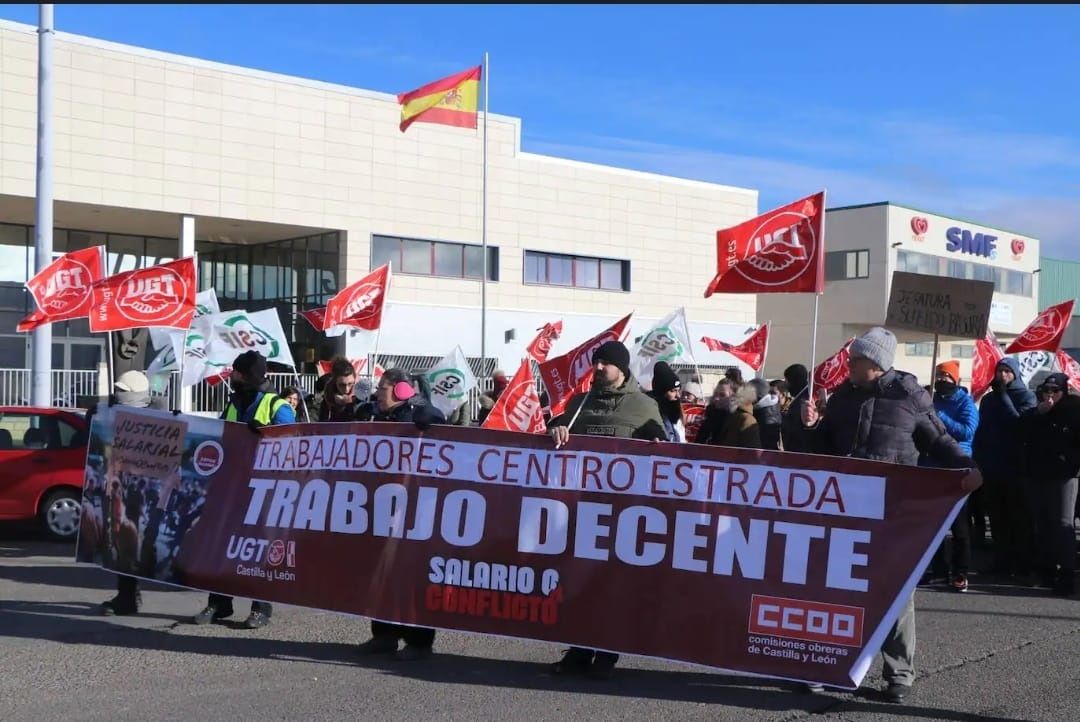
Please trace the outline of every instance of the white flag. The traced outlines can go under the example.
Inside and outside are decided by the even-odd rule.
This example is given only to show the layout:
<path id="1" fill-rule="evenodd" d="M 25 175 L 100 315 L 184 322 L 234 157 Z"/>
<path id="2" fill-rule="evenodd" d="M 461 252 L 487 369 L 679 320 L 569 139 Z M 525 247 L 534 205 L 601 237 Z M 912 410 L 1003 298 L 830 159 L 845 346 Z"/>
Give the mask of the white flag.
<path id="1" fill-rule="evenodd" d="M 269 361 L 296 368 L 276 309 L 266 309 L 258 312 L 234 311 L 219 313 L 194 319 L 187 335 L 183 352 L 183 386 L 191 386 L 204 379 L 227 373 L 236 357 L 247 350 L 255 350 Z"/>
<path id="2" fill-rule="evenodd" d="M 448 417 L 467 401 L 469 392 L 477 386 L 477 380 L 470 368 L 460 346 L 456 346 L 453 350 L 427 372 L 426 376 L 430 388 L 431 404 Z"/>
<path id="3" fill-rule="evenodd" d="M 1049 372 L 1054 370 L 1055 359 L 1055 355 L 1048 351 L 1039 350 L 1013 354 L 1018 363 L 1020 370 L 1021 379 L 1025 385 L 1029 385 L 1034 377 L 1041 371 L 1045 370 Z"/>
<path id="4" fill-rule="evenodd" d="M 684 308 L 679 308 L 663 319 L 650 329 L 631 350 L 630 371 L 644 388 L 651 388 L 653 369 L 656 363 L 662 361 L 669 363 L 695 363 L 686 320 Z"/>

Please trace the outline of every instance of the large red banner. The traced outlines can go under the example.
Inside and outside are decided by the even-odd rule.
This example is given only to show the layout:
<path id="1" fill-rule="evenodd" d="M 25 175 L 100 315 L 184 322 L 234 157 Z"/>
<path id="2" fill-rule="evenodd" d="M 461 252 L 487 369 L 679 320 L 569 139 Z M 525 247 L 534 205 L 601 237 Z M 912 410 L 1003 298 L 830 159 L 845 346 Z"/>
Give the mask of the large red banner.
<path id="1" fill-rule="evenodd" d="M 25 284 L 37 304 L 37 309 L 17 324 L 17 332 L 26 332 L 45 324 L 88 316 L 91 305 L 91 287 L 103 277 L 102 260 L 103 246 L 96 246 L 67 253 L 54 261 Z"/>
<path id="2" fill-rule="evenodd" d="M 391 622 L 522 638 L 696 663 L 738 672 L 851 687 L 859 683 L 938 545 L 963 497 L 960 472 L 811 455 L 577 435 L 557 451 L 548 437 L 443 425 L 420 432 L 411 423 L 297 424 L 265 428 L 259 436 L 239 424 L 161 411 L 104 408 L 93 420 L 78 560 L 190 588 L 359 615 Z"/>
<path id="3" fill-rule="evenodd" d="M 592 355 L 602 345 L 607 342 L 620 340 L 632 314 L 628 314 L 610 327 L 564 355 L 539 364 L 540 375 L 549 397 L 552 417 L 559 416 L 575 393 L 582 393 L 590 387 L 593 370 Z"/>
<path id="4" fill-rule="evenodd" d="M 824 289 L 824 240 L 825 192 L 823 191 L 773 210 L 732 227 L 717 232 L 717 273 L 705 291 L 706 298 L 715 293 L 788 293 L 809 292 L 822 293 Z"/>
<path id="5" fill-rule="evenodd" d="M 90 331 L 96 333 L 144 327 L 165 327 L 188 329 L 195 313 L 197 288 L 195 261 L 189 257 L 156 266 L 124 272 L 101 280 L 93 285 L 89 324 Z"/>
<path id="6" fill-rule="evenodd" d="M 371 331 L 377 330 L 380 326 L 389 286 L 390 272 L 390 264 L 385 264 L 369 274 L 343 289 L 329 300 L 323 318 L 323 331 L 338 325 L 346 325 Z"/>

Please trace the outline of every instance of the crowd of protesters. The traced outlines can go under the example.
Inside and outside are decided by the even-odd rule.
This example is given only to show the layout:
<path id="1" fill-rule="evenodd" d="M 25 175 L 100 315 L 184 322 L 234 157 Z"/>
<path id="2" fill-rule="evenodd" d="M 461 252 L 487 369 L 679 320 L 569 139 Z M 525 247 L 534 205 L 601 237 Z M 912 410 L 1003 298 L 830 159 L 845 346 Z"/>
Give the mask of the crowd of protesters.
<path id="1" fill-rule="evenodd" d="M 830 396 L 811 392 L 808 368 L 798 364 L 785 368 L 782 380 L 744 379 L 738 369 L 730 369 L 706 398 L 697 378 L 684 383 L 670 366 L 660 361 L 653 369 L 651 391 L 644 391 L 630 372 L 629 350 L 620 342 L 608 342 L 594 351 L 592 389 L 570 399 L 562 416 L 545 418 L 555 447 L 566 444 L 572 434 L 596 435 L 853 457 L 908 465 L 968 469 L 962 485 L 971 494 L 922 580 L 924 584 L 945 584 L 960 593 L 969 590 L 973 545 L 992 549 L 993 565 L 985 571 L 1014 583 L 1045 587 L 1064 597 L 1074 594 L 1076 546 L 1073 523 L 1077 510 L 1077 477 L 1080 472 L 1080 397 L 1070 392 L 1066 376 L 1051 373 L 1033 393 L 1026 388 L 1015 360 L 1006 357 L 997 366 L 992 387 L 978 406 L 962 382 L 956 360 L 937 365 L 932 387 L 920 386 L 913 375 L 893 367 L 897 338 L 885 328 L 873 328 L 851 344 L 847 381 Z M 388 369 L 374 388 L 340 357 L 317 383 L 317 402 L 309 416 L 321 422 L 385 421 L 410 422 L 423 429 L 435 424 L 480 425 L 508 386 L 505 373 L 496 370 L 491 389 L 480 396 L 475 421 L 468 403 L 448 419 L 430 404 L 404 369 Z M 222 417 L 258 426 L 294 421 L 299 405 L 311 402 L 296 388 L 283 389 L 279 397 L 265 386 L 265 360 L 244 357 L 234 365 L 233 395 Z M 883 643 L 885 698 L 896 703 L 905 698 L 915 678 L 915 608 L 911 597 Z M 373 622 L 371 638 L 359 646 L 364 654 L 392 654 L 402 660 L 419 660 L 431 655 L 435 630 Z M 555 674 L 583 674 L 596 678 L 610 678 L 619 655 L 574 646 L 552 667 Z M 105 605 L 107 613 L 134 613 L 139 609 L 133 582 L 122 582 L 119 596 Z M 197 624 L 218 620 L 232 613 L 232 599 L 212 594 L 206 608 L 194 620 Z M 271 605 L 255 601 L 245 626 L 256 629 L 270 622 Z M 704 404 L 700 425 L 691 435 L 683 417 L 685 404 Z"/>

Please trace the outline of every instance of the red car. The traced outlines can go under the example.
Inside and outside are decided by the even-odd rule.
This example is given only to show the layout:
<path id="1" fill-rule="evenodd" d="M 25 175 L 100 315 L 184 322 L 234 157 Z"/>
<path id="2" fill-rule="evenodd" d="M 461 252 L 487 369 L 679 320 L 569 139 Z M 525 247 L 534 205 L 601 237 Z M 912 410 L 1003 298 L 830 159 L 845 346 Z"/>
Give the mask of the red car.
<path id="1" fill-rule="evenodd" d="M 85 417 L 78 412 L 53 408 L 0 406 L 0 520 L 22 520 L 39 519 L 44 529 L 56 540 L 73 540 L 78 534 L 89 430 Z"/>

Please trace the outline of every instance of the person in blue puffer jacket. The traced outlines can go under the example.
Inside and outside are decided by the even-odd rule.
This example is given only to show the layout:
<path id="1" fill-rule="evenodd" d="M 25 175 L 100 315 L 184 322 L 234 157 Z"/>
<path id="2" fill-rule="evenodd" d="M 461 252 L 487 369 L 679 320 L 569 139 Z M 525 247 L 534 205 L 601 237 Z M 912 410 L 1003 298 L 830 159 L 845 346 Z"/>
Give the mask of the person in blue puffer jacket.
<path id="1" fill-rule="evenodd" d="M 966 454 L 970 455 L 979 421 L 979 412 L 971 396 L 966 389 L 960 386 L 959 361 L 951 360 L 939 364 L 935 369 L 935 378 L 933 404 L 936 412 L 946 430 Z M 952 588 L 958 592 L 967 592 L 971 559 L 971 528 L 970 519 L 966 502 L 957 515 L 951 527 L 952 539 L 950 552 L 944 542 L 937 552 L 932 563 L 931 577 L 946 576 Z M 930 462 L 924 456 L 919 465 L 930 466 Z M 946 564 L 948 558 L 952 563 Z"/>

